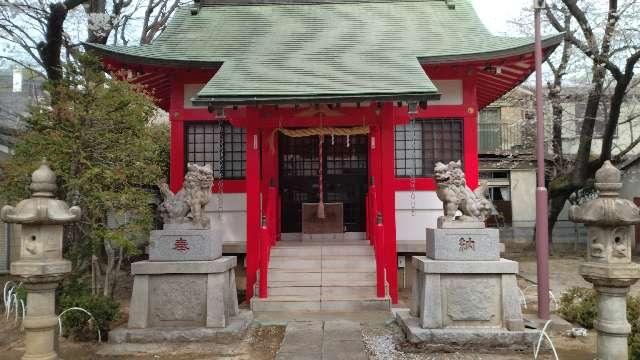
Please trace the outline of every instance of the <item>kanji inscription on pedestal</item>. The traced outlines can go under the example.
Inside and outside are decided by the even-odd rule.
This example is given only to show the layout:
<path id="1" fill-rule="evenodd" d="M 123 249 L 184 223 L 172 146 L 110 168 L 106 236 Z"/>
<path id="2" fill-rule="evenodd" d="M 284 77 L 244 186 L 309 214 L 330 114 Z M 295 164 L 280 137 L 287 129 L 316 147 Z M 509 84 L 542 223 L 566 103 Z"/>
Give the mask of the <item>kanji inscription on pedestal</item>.
<path id="1" fill-rule="evenodd" d="M 475 241 L 470 237 L 466 239 L 462 237 L 459 240 L 459 251 L 462 252 L 469 250 L 475 251 Z"/>
<path id="2" fill-rule="evenodd" d="M 175 240 L 174 248 L 173 249 L 177 251 L 184 252 L 188 251 L 189 250 L 189 246 L 187 240 L 181 237 Z"/>

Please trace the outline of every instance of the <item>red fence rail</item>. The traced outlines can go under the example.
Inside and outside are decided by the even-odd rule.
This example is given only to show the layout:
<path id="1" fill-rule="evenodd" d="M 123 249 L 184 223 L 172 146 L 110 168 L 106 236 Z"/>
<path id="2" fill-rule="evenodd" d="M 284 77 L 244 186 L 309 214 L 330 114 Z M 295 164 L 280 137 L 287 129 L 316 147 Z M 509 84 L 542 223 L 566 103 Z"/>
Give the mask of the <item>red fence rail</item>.
<path id="1" fill-rule="evenodd" d="M 385 262 L 384 229 L 384 225 L 382 221 L 382 215 L 378 207 L 378 199 L 377 190 L 374 183 L 372 184 L 367 195 L 367 231 L 370 241 L 373 246 L 374 250 L 376 265 L 376 292 L 378 297 L 384 297 L 386 292 L 385 289 Z"/>
<path id="2" fill-rule="evenodd" d="M 259 298 L 268 298 L 268 272 L 271 246 L 275 246 L 278 237 L 279 229 L 277 218 L 277 213 L 279 200 L 277 190 L 274 186 L 270 186 L 267 192 L 263 214 L 261 218 L 261 223 L 259 239 L 260 244 L 259 269 Z"/>

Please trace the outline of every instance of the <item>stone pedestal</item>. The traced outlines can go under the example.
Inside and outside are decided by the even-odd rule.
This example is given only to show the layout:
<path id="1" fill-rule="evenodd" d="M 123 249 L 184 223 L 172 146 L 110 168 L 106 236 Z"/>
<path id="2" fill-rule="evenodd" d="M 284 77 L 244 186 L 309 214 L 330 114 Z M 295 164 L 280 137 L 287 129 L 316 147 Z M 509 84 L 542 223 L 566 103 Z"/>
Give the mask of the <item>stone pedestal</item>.
<path id="1" fill-rule="evenodd" d="M 538 331 L 525 330 L 516 278 L 518 271 L 518 262 L 499 258 L 500 251 L 498 230 L 475 227 L 470 229 L 461 228 L 427 229 L 427 257 L 419 256 L 412 259 L 416 273 L 416 279 L 412 292 L 411 311 L 407 312 L 397 312 L 396 318 L 411 342 L 418 343 L 479 347 L 501 347 L 528 346 L 537 340 Z"/>
<path id="2" fill-rule="evenodd" d="M 598 317 L 593 323 L 598 335 L 596 348 L 598 359 L 609 360 L 622 360 L 628 358 L 628 337 L 631 332 L 631 325 L 627 319 L 627 296 L 631 287 L 640 277 L 640 265 L 633 263 L 606 264 L 597 262 L 586 262 L 580 265 L 580 272 L 587 282 L 592 283 L 597 294 L 598 310 Z"/>
<path id="3" fill-rule="evenodd" d="M 32 280 L 26 280 L 23 284 L 27 292 L 27 307 L 26 316 L 23 321 L 25 332 L 25 352 L 22 359 L 52 360 L 59 359 L 56 352 L 57 332 L 58 321 L 55 311 L 55 291 L 59 282 L 63 279 L 62 275 L 48 278 L 49 282 L 42 279 Z"/>
<path id="4" fill-rule="evenodd" d="M 482 261 L 496 261 L 500 259 L 500 252 L 499 233 L 498 229 L 477 228 L 467 229 L 439 229 L 426 228 L 426 256 L 435 260 L 450 260 L 457 261 L 461 260 Z"/>
<path id="5" fill-rule="evenodd" d="M 143 261 L 132 264 L 131 272 L 135 276 L 127 328 L 120 328 L 111 332 L 109 339 L 111 343 L 134 342 L 171 342 L 211 340 L 221 335 L 229 336 L 233 330 L 239 337 L 249 324 L 247 317 L 239 317 L 234 270 L 236 263 L 236 256 L 224 256 L 212 261 Z"/>
<path id="6" fill-rule="evenodd" d="M 209 261 L 217 259 L 222 256 L 222 238 L 221 233 L 217 231 L 197 229 L 174 229 L 170 228 L 168 229 L 151 231 L 149 250 L 149 261 Z"/>
<path id="7" fill-rule="evenodd" d="M 136 262 L 131 265 L 131 273 L 135 276 L 129 312 L 128 327 L 116 329 L 110 333 L 109 341 L 113 343 L 133 342 L 177 342 L 214 340 L 220 337 L 241 336 L 250 323 L 250 315 L 239 316 L 234 270 L 237 260 L 236 256 L 222 256 L 222 240 L 219 231 L 183 226 L 179 228 L 171 225 L 168 229 L 152 231 L 149 249 L 149 261 Z"/>

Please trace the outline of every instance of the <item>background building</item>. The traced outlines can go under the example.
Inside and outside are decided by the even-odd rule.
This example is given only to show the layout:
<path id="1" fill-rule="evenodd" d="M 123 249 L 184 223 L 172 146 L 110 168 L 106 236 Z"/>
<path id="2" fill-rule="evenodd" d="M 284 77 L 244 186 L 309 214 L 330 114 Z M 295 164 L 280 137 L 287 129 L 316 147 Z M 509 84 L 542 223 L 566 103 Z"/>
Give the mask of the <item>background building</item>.
<path id="1" fill-rule="evenodd" d="M 30 105 L 38 101 L 44 95 L 42 89 L 43 79 L 32 74 L 31 72 L 18 69 L 0 70 L 0 161 L 9 156 L 12 148 L 16 141 L 17 130 L 22 126 L 21 117 L 25 115 Z M 9 246 L 10 227 L 5 224 L 0 222 L 0 273 L 8 272 L 9 260 L 11 252 Z"/>

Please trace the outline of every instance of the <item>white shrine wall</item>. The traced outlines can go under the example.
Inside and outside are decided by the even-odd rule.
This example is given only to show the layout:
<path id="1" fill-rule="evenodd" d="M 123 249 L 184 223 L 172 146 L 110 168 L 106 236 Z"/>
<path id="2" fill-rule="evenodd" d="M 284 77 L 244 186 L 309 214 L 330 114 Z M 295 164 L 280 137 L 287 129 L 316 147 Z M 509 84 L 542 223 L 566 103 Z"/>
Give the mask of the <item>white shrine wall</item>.
<path id="1" fill-rule="evenodd" d="M 427 227 L 436 228 L 437 218 L 443 214 L 442 203 L 437 197 L 435 191 L 415 191 L 415 212 L 412 216 L 411 201 L 411 192 L 407 191 L 396 191 L 395 201 L 396 213 L 396 241 L 403 241 L 426 240 L 425 233 Z"/>
<path id="2" fill-rule="evenodd" d="M 226 193 L 222 195 L 223 210 L 221 217 L 218 209 L 219 195 L 215 192 L 211 197 L 205 209 L 211 220 L 212 228 L 221 230 L 223 235 L 223 241 L 225 244 L 242 243 L 246 243 L 246 193 Z"/>
<path id="3" fill-rule="evenodd" d="M 409 191 L 396 191 L 396 236 L 398 241 L 411 240 L 424 240 L 426 227 L 435 227 L 437 218 L 442 215 L 442 207 L 434 191 L 416 191 L 416 202 L 415 215 L 412 215 Z M 222 230 L 224 244 L 246 244 L 246 193 L 226 193 L 222 195 L 223 201 L 222 217 L 218 210 L 218 194 L 214 193 L 205 209 L 211 220 L 212 227 Z"/>

